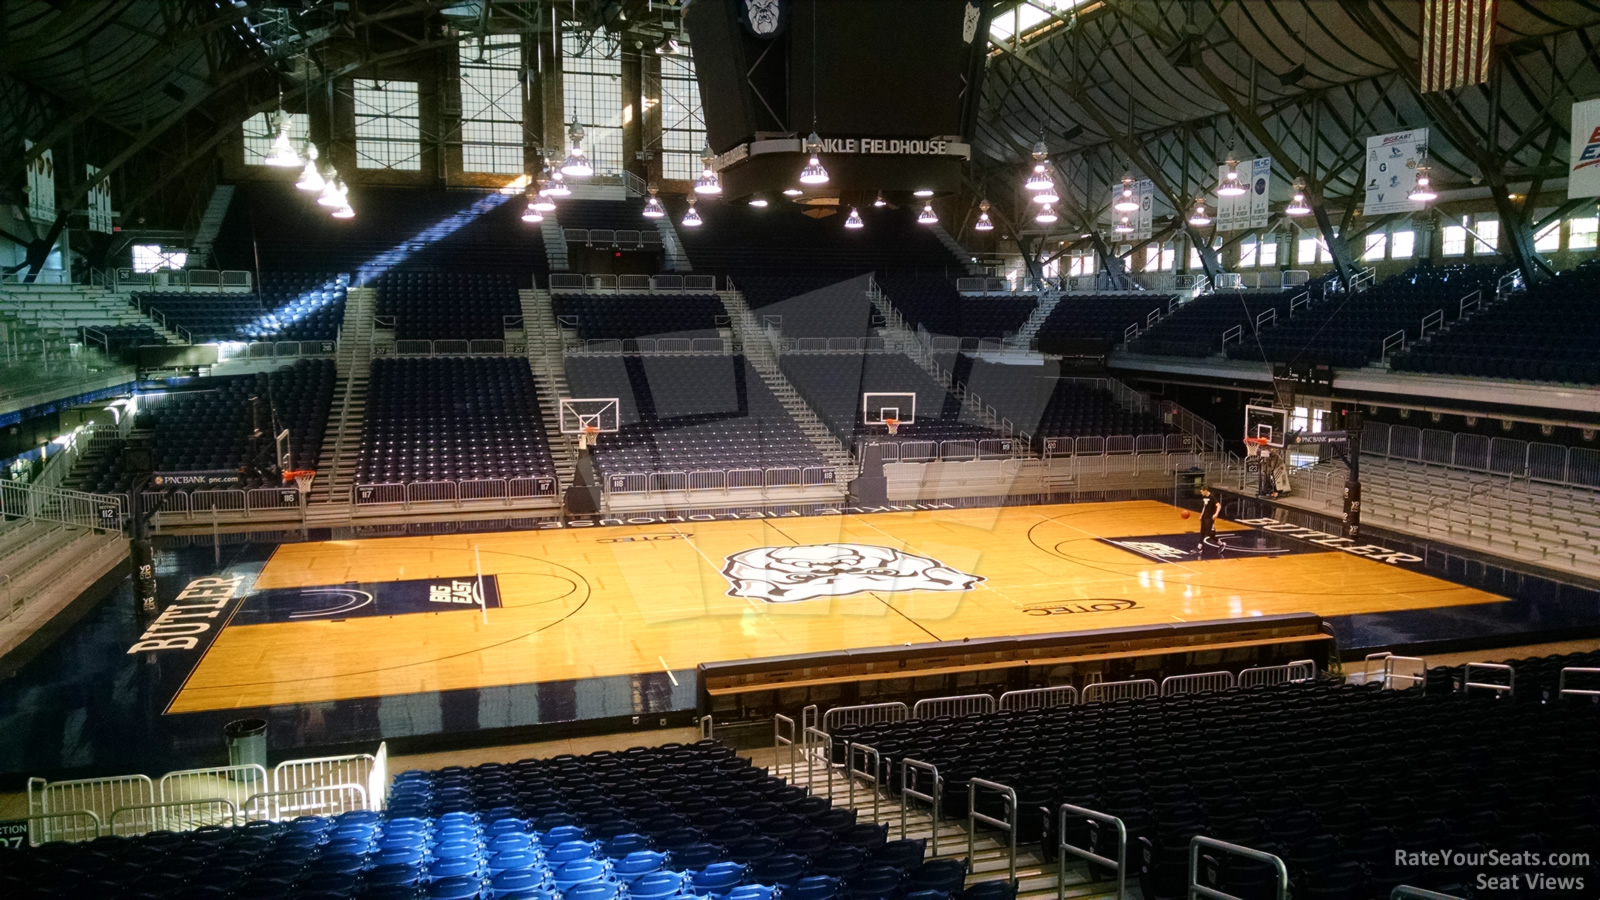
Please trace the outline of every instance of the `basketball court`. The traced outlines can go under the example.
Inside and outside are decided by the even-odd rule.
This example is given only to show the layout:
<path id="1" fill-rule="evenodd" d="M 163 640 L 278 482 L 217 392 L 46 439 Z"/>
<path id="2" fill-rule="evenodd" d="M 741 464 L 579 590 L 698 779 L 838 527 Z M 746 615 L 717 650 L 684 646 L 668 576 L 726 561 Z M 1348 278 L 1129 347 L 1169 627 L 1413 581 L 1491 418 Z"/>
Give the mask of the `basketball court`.
<path id="1" fill-rule="evenodd" d="M 474 534 L 286 544 L 275 550 L 258 576 L 227 605 L 221 629 L 165 711 L 183 713 L 688 670 L 704 662 L 855 648 L 1304 612 L 1333 616 L 1497 603 L 1506 598 L 1427 575 L 1414 556 L 1303 529 L 1219 521 L 1219 544 L 1197 552 L 1197 521 L 1164 502 L 1138 501 L 759 518 L 666 517 L 644 524 Z"/>

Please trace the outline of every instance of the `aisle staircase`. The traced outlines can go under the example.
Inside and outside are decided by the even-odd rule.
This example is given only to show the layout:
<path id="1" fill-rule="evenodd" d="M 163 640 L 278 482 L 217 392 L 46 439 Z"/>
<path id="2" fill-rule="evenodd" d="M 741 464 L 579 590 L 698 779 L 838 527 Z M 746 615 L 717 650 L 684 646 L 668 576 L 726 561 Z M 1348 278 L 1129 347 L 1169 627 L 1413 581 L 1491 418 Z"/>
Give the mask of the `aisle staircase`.
<path id="1" fill-rule="evenodd" d="M 842 765 L 829 765 L 821 748 L 796 746 L 791 756 L 789 749 L 755 752 L 751 757 L 790 784 L 806 787 L 812 795 L 828 797 L 835 805 L 856 809 L 858 823 L 887 825 L 889 839 L 927 839 L 926 859 L 968 859 L 967 887 L 987 881 L 1005 881 L 1012 878 L 1012 857 L 1007 833 L 979 822 L 971 832 L 969 820 L 950 818 L 948 808 L 937 822 L 926 804 L 913 800 L 902 810 L 902 800 L 884 786 L 874 785 L 864 771 L 857 771 L 854 778 L 846 778 Z M 1110 898 L 1116 895 L 1116 880 L 1104 879 L 1085 864 L 1070 858 L 1064 867 L 1044 857 L 1038 844 L 1016 848 L 1015 867 L 1018 900 L 1053 900 L 1057 898 Z M 1129 868 L 1137 872 L 1137 861 L 1130 847 Z M 1017 815 L 1037 815 L 1037 810 L 1023 809 Z M 1130 892 L 1137 890 L 1133 878 L 1128 879 Z M 866 767 L 865 761 L 858 758 L 857 768 Z M 897 784 L 898 770 L 889 776 Z"/>
<path id="2" fill-rule="evenodd" d="M 548 267 L 551 272 L 565 272 L 569 270 L 570 264 L 569 253 L 564 230 L 553 213 L 545 216 L 540 225 L 541 235 L 543 239 Z"/>
<path id="3" fill-rule="evenodd" d="M 675 227 L 670 217 L 655 219 L 655 226 L 660 234 L 665 256 L 664 271 L 681 274 L 693 273 L 693 267 Z"/>
<path id="4" fill-rule="evenodd" d="M 933 233 L 935 237 L 956 259 L 963 268 L 966 275 L 977 276 L 984 274 L 983 269 L 974 260 L 971 252 L 962 246 L 946 231 L 942 224 L 936 222 L 926 226 Z"/>
<path id="5" fill-rule="evenodd" d="M 776 352 L 740 292 L 735 290 L 718 292 L 729 317 L 737 346 L 815 448 L 836 471 L 836 485 L 845 485 L 859 474 L 859 467 L 853 463 L 850 452 L 828 428 L 803 399 L 780 369 Z"/>
<path id="6" fill-rule="evenodd" d="M 359 452 L 371 372 L 376 296 L 375 288 L 364 287 L 348 289 L 337 359 L 336 410 L 329 416 L 317 465 L 317 476 L 308 499 L 307 523 L 322 524 L 350 520 L 351 495 Z"/>
<path id="7" fill-rule="evenodd" d="M 197 226 L 191 245 L 192 266 L 210 262 L 212 246 L 224 220 L 232 200 L 235 189 L 232 184 L 218 184 L 214 188 Z"/>
<path id="8" fill-rule="evenodd" d="M 560 336 L 554 316 L 550 292 L 542 289 L 523 289 L 518 292 L 528 337 L 527 346 L 528 363 L 533 373 L 538 401 L 547 439 L 554 461 L 559 484 L 563 487 L 571 485 L 577 462 L 577 452 L 572 436 L 561 434 L 559 424 L 559 398 L 570 395 L 565 375 Z"/>
<path id="9" fill-rule="evenodd" d="M 1038 304 L 1018 330 L 1005 340 L 1006 346 L 1024 349 L 1032 348 L 1034 340 L 1045 321 L 1065 296 L 1064 292 L 1053 290 L 1046 290 L 1041 292 Z"/>

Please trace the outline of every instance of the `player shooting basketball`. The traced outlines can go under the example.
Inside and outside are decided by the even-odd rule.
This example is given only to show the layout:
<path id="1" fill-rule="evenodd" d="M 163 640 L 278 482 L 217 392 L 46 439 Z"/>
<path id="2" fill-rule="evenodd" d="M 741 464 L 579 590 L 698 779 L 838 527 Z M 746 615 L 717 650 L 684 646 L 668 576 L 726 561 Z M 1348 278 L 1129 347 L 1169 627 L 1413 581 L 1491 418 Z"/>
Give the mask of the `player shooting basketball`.
<path id="1" fill-rule="evenodd" d="M 1202 486 L 1199 491 L 1202 498 L 1202 505 L 1200 515 L 1200 542 L 1196 550 L 1203 554 L 1208 542 L 1214 543 L 1216 533 L 1215 522 L 1216 516 L 1221 512 L 1221 502 L 1208 486 Z"/>

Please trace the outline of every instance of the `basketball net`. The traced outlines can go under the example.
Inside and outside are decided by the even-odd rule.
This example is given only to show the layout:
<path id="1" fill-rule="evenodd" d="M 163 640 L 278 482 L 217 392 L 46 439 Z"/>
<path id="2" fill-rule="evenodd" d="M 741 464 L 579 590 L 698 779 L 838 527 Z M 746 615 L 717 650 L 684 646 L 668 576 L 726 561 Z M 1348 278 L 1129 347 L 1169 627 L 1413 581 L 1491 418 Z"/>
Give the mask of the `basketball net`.
<path id="1" fill-rule="evenodd" d="M 599 427 L 591 425 L 582 425 L 579 434 L 579 450 L 587 449 L 593 446 L 598 441 Z"/>
<path id="2" fill-rule="evenodd" d="M 900 422 L 900 420 L 893 418 L 886 418 L 883 423 L 887 426 L 888 434 L 892 436 L 897 435 Z"/>
<path id="3" fill-rule="evenodd" d="M 316 470 L 290 470 L 283 473 L 285 483 L 292 481 L 303 496 L 307 496 L 312 485 L 316 474 Z"/>
<path id="4" fill-rule="evenodd" d="M 1246 447 L 1247 455 L 1253 457 L 1258 457 L 1264 454 L 1268 444 L 1268 440 L 1264 438 L 1245 438 L 1244 441 Z"/>

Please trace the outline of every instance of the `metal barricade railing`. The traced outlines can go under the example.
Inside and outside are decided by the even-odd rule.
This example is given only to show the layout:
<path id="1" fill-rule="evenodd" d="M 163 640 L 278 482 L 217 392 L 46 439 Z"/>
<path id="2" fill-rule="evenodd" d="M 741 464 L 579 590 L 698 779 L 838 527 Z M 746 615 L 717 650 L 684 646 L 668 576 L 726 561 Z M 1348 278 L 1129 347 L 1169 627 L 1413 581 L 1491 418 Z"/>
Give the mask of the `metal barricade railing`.
<path id="1" fill-rule="evenodd" d="M 70 831 L 62 833 L 34 833 L 29 836 L 34 845 L 56 840 L 74 841 L 91 838 L 99 834 L 98 823 L 108 822 L 112 812 L 119 807 L 136 806 L 157 802 L 155 785 L 148 776 L 137 774 L 98 779 L 85 779 L 51 782 L 36 778 L 28 781 L 28 808 L 30 817 L 86 810 L 95 814 L 97 823 L 95 835 L 83 835 Z"/>
<path id="2" fill-rule="evenodd" d="M 879 751 L 870 746 L 846 741 L 844 771 L 847 784 L 847 807 L 855 809 L 856 784 L 858 777 L 870 783 L 872 790 L 872 821 L 877 822 L 880 814 L 882 771 L 882 763 Z M 872 766 L 870 772 L 856 767 L 857 757 L 870 761 Z"/>
<path id="3" fill-rule="evenodd" d="M 976 715 L 994 712 L 997 707 L 995 698 L 987 693 L 936 698 L 927 698 L 916 701 L 909 718 L 916 719 L 934 718 L 944 716 L 959 716 Z"/>
<path id="4" fill-rule="evenodd" d="M 814 793 L 816 782 L 814 771 L 814 766 L 819 757 L 823 765 L 825 780 L 825 796 L 832 802 L 832 741 L 830 735 L 819 727 L 802 725 L 806 763 L 806 783 Z"/>
<path id="5" fill-rule="evenodd" d="M 910 718 L 910 711 L 904 702 L 891 702 L 885 703 L 838 707 L 827 710 L 822 717 L 821 731 L 824 736 L 829 735 L 841 725 L 862 725 L 900 722 Z"/>
<path id="6" fill-rule="evenodd" d="M 998 709 L 1005 710 L 1040 709 L 1077 705 L 1079 696 L 1076 687 L 1069 685 L 1064 686 L 1047 687 L 1004 692 L 998 700 Z"/>
<path id="7" fill-rule="evenodd" d="M 243 822 L 262 821 L 280 821 L 306 815 L 334 816 L 347 812 L 369 809 L 367 787 L 356 782 L 259 793 L 250 796 L 239 812 Z"/>
<path id="8" fill-rule="evenodd" d="M 1125 699 L 1136 699 L 1159 695 L 1159 685 L 1152 679 L 1145 678 L 1114 682 L 1098 682 L 1086 686 L 1081 693 L 1081 703 L 1087 704 Z"/>
<path id="9" fill-rule="evenodd" d="M 252 794 L 270 788 L 269 776 L 265 768 L 257 763 L 176 771 L 164 774 L 157 784 L 157 796 L 161 802 L 168 803 L 212 799 L 227 799 L 237 808 Z"/>
<path id="10" fill-rule="evenodd" d="M 1014 881 L 1016 876 L 1018 806 L 1015 790 L 1009 786 L 979 778 L 970 778 L 968 786 L 968 859 L 974 858 L 977 823 L 981 822 L 1000 829 L 1007 833 L 1009 878 Z M 1000 794 L 1005 804 L 1006 819 L 998 819 L 979 812 L 977 808 L 979 792 L 984 790 Z"/>
<path id="11" fill-rule="evenodd" d="M 355 505 L 403 504 L 406 500 L 406 484 L 383 484 L 361 485 L 357 484 L 354 488 Z"/>
<path id="12" fill-rule="evenodd" d="M 935 765 L 907 758 L 902 758 L 900 762 L 901 818 L 901 838 L 906 838 L 907 830 L 909 800 L 920 800 L 930 804 L 930 848 L 932 855 L 937 856 L 939 852 L 939 825 L 942 815 L 942 801 L 943 781 Z M 925 794 L 912 786 L 913 780 L 912 772 L 926 772 L 930 779 L 930 787 Z"/>
<path id="13" fill-rule="evenodd" d="M 1057 900 L 1066 900 L 1066 854 L 1070 854 L 1088 862 L 1112 868 L 1116 874 L 1117 887 L 1114 900 L 1125 900 L 1127 877 L 1127 827 L 1120 818 L 1063 802 L 1058 812 L 1057 826 L 1058 850 Z M 1113 859 L 1098 855 L 1087 849 L 1074 846 L 1066 842 L 1067 824 L 1069 815 L 1113 826 L 1117 832 L 1117 857 Z"/>
<path id="14" fill-rule="evenodd" d="M 1576 696 L 1584 696 L 1595 697 L 1600 696 L 1600 685 L 1590 688 L 1568 688 L 1567 683 L 1569 673 L 1573 675 L 1600 675 L 1600 668 L 1580 667 L 1563 667 L 1559 672 L 1557 697 Z"/>
<path id="15" fill-rule="evenodd" d="M 1160 682 L 1160 696 L 1172 696 L 1226 690 L 1235 686 L 1236 680 L 1230 671 L 1213 672 L 1168 676 Z"/>
<path id="16" fill-rule="evenodd" d="M 31 814 L 22 818 L 28 832 L 27 843 L 35 847 L 50 840 L 70 840 L 83 841 L 92 840 L 104 833 L 103 824 L 99 815 L 90 810 L 63 810 L 56 812 Z M 55 820 L 63 820 L 68 823 L 52 827 L 49 823 Z M 72 835 L 75 837 L 53 837 L 49 835 Z M 14 846 L 9 849 L 20 849 Z"/>
<path id="17" fill-rule="evenodd" d="M 1243 900 L 1238 897 L 1199 883 L 1199 868 L 1202 848 L 1209 848 L 1225 855 L 1232 855 L 1270 864 L 1274 868 L 1276 875 L 1275 900 L 1285 900 L 1288 896 L 1288 871 L 1282 860 L 1276 855 L 1203 836 L 1195 836 L 1191 841 L 1189 854 L 1188 899 L 1193 900 L 1197 897 L 1213 900 Z"/>
<path id="18" fill-rule="evenodd" d="M 347 784 L 365 785 L 376 768 L 377 757 L 372 754 L 354 754 L 348 755 L 282 761 L 272 771 L 272 794 Z"/>
<path id="19" fill-rule="evenodd" d="M 222 797 L 190 800 L 176 800 L 122 807 L 113 810 L 107 823 L 109 834 L 117 836 L 135 836 L 155 831 L 186 831 L 209 825 L 233 826 L 239 823 L 238 805 Z"/>
<path id="20" fill-rule="evenodd" d="M 1514 696 L 1515 674 L 1513 667 L 1506 664 L 1475 662 L 1469 662 L 1464 667 L 1461 688 L 1462 693 L 1469 693 L 1474 689 L 1489 690 L 1498 695 Z M 1484 673 L 1505 672 L 1505 682 L 1489 681 L 1474 681 L 1475 672 Z"/>
<path id="21" fill-rule="evenodd" d="M 1386 651 L 1367 655 L 1363 662 L 1362 677 L 1363 683 L 1379 683 L 1387 690 L 1402 690 L 1426 684 L 1426 662 L 1423 658 L 1397 656 Z M 1372 670 L 1372 662 L 1383 663 L 1375 674 Z"/>
<path id="22" fill-rule="evenodd" d="M 1311 660 L 1298 660 L 1283 665 L 1247 668 L 1238 673 L 1237 682 L 1238 687 L 1254 687 L 1316 680 L 1316 663 Z"/>

